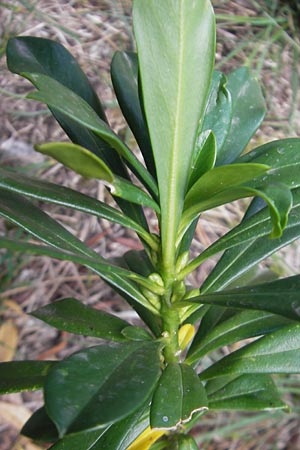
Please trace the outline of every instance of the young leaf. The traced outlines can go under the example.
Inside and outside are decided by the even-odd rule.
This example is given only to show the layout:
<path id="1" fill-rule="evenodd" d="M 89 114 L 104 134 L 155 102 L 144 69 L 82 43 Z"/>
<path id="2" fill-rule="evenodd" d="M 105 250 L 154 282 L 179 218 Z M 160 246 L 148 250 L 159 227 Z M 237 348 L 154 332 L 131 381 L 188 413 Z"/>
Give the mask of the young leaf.
<path id="1" fill-rule="evenodd" d="M 149 133 L 147 127 L 140 102 L 139 93 L 138 70 L 138 61 L 137 54 L 132 52 L 123 52 L 117 51 L 114 55 L 111 64 L 111 76 L 114 89 L 123 114 L 135 137 L 143 156 L 148 169 L 154 178 L 156 178 L 156 171 L 153 156 Z"/>
<path id="2" fill-rule="evenodd" d="M 103 120 L 101 120 L 90 106 L 81 98 L 58 82 L 44 75 L 38 74 L 24 73 L 23 75 L 27 78 L 37 87 L 38 91 L 33 92 L 28 95 L 29 98 L 46 103 L 50 107 L 54 108 L 69 117 L 76 122 L 84 126 L 99 136 L 108 144 L 123 158 L 127 161 L 130 167 L 144 184 L 154 195 L 158 195 L 156 183 L 150 174 L 134 155 Z"/>
<path id="3" fill-rule="evenodd" d="M 36 178 L 30 177 L 23 173 L 21 178 L 19 173 L 0 168 L 0 187 L 5 189 L 11 191 L 44 201 L 65 206 L 101 218 L 118 223 L 123 226 L 131 229 L 137 232 L 142 238 L 151 248 L 156 249 L 157 246 L 149 233 L 135 221 L 124 215 L 114 208 L 98 200 L 66 187 L 40 180 Z"/>
<path id="4" fill-rule="evenodd" d="M 215 28 L 213 12 L 209 0 L 192 1 L 181 1 L 166 0 L 159 2 L 152 0 L 135 0 L 133 4 L 133 17 L 146 118 L 149 129 L 157 173 L 162 216 L 161 221 L 163 265 L 166 273 L 170 272 L 174 263 L 174 245 L 188 179 L 198 123 L 204 111 L 213 66 L 215 42 Z"/>
<path id="5" fill-rule="evenodd" d="M 254 310 L 256 311 L 246 311 L 238 312 L 228 319 L 216 324 L 213 329 L 208 330 L 206 334 L 202 333 L 195 336 L 195 339 L 189 350 L 186 362 L 193 365 L 198 362 L 204 355 L 217 349 L 247 339 L 267 334 L 275 331 L 289 324 L 291 322 L 287 319 L 267 312 L 261 312 Z M 200 330 L 202 331 L 202 326 Z"/>
<path id="6" fill-rule="evenodd" d="M 273 380 L 269 375 L 261 374 L 250 375 L 242 375 L 232 380 L 230 380 L 220 389 L 215 391 L 210 395 L 208 397 L 210 409 L 233 410 L 263 410 L 288 409 L 288 407 L 281 399 L 279 393 Z M 214 384 L 215 380 L 212 380 L 207 383 L 209 389 L 211 389 L 210 384 Z"/>
<path id="7" fill-rule="evenodd" d="M 131 342 L 129 343 L 97 346 L 79 352 L 57 364 L 56 369 L 49 372 L 45 386 L 45 401 L 48 414 L 58 428 L 61 437 L 67 432 L 76 432 L 97 427 L 105 426 L 116 422 L 137 410 L 148 399 L 158 380 L 160 371 L 160 345 L 156 343 L 141 343 Z"/>
<path id="8" fill-rule="evenodd" d="M 300 373 L 300 324 L 286 326 L 275 332 L 263 337 L 252 343 L 247 345 L 223 358 L 205 370 L 200 375 L 200 379 L 207 380 L 226 375 L 253 374 Z"/>
<path id="9" fill-rule="evenodd" d="M 191 367 L 184 364 L 172 363 L 167 366 L 162 375 L 153 396 L 150 413 L 150 422 L 152 428 L 166 429 L 170 430 L 175 429 L 181 424 L 188 422 L 192 417 L 195 412 L 203 411 L 207 409 L 207 400 L 204 388 L 197 375 Z"/>
<path id="10" fill-rule="evenodd" d="M 83 305 L 81 302 L 73 298 L 65 298 L 31 312 L 31 315 L 58 329 L 72 333 L 115 341 L 122 341 L 126 340 L 122 332 L 123 328 L 132 328 L 126 321 L 122 320 L 117 317 L 100 310 Z"/>
<path id="11" fill-rule="evenodd" d="M 71 143 L 58 142 L 34 146 L 37 151 L 50 156 L 81 175 L 88 178 L 95 178 L 107 182 L 111 192 L 114 196 L 122 198 L 131 202 L 152 208 L 158 213 L 160 212 L 157 203 L 142 190 L 130 182 L 129 182 L 114 175 L 106 164 L 97 156 L 85 148 Z"/>
<path id="12" fill-rule="evenodd" d="M 230 129 L 226 138 L 224 145 L 218 149 L 218 153 L 216 165 L 228 164 L 235 160 L 243 151 L 253 135 L 260 125 L 265 115 L 265 102 L 258 82 L 250 73 L 248 68 L 243 67 L 234 71 L 227 76 L 228 81 L 226 87 L 231 94 L 232 104 L 232 117 Z"/>
<path id="13" fill-rule="evenodd" d="M 199 147 L 195 160 L 192 165 L 192 169 L 189 180 L 188 189 L 190 189 L 198 180 L 202 176 L 213 168 L 215 164 L 216 156 L 216 140 L 213 132 L 209 130 L 209 131 L 201 135 L 201 141 L 196 144 L 200 146 Z"/>
<path id="14" fill-rule="evenodd" d="M 297 275 L 272 282 L 255 286 L 242 287 L 230 290 L 201 295 L 193 299 L 188 300 L 192 302 L 195 301 L 204 304 L 211 304 L 224 307 L 229 307 L 241 309 L 262 310 L 270 312 L 294 320 L 300 320 L 300 302 L 299 298 L 300 282 L 300 276 Z"/>
<path id="15" fill-rule="evenodd" d="M 0 363 L 0 394 L 3 394 L 17 392 L 40 389 L 44 386 L 45 379 L 51 367 L 56 363 L 53 361 L 15 361 L 11 362 L 4 362 Z"/>

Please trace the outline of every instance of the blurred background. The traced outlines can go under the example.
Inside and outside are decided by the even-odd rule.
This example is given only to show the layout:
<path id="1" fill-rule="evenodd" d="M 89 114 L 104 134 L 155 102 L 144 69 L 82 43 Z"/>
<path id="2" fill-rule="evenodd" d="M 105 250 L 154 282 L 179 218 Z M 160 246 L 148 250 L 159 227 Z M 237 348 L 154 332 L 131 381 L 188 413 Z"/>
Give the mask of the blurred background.
<path id="1" fill-rule="evenodd" d="M 9 73 L 6 67 L 5 50 L 8 39 L 19 34 L 51 38 L 63 44 L 77 59 L 101 98 L 111 125 L 124 140 L 134 147 L 133 138 L 121 115 L 112 90 L 109 72 L 111 58 L 116 50 L 135 50 L 131 26 L 131 0 L 0 0 L 0 164 L 36 176 L 80 190 L 103 200 L 108 195 L 97 182 L 86 180 L 51 160 L 33 152 L 33 144 L 67 139 L 44 106 L 24 98 L 32 87 L 20 77 Z M 249 150 L 254 146 L 285 137 L 300 136 L 300 0 L 212 0 L 217 19 L 217 43 L 216 68 L 226 73 L 242 65 L 247 65 L 261 82 L 268 111 L 263 125 L 249 145 Z M 25 314 L 60 297 L 75 297 L 94 307 L 108 311 L 134 322 L 135 314 L 100 280 L 86 269 L 69 262 L 59 262 L 43 257 L 33 257 L 0 250 L 0 361 L 27 359 L 61 359 L 80 348 L 92 344 L 90 340 L 53 329 Z M 282 393 L 291 407 L 291 415 L 283 412 L 250 414 L 225 413 L 205 416 L 204 423 L 195 430 L 200 449 L 209 450 L 294 450 L 300 447 L 300 379 L 295 377 L 276 377 Z M 56 206 L 47 206 L 47 210 L 69 230 L 108 258 L 114 258 L 128 250 L 140 248 L 133 234 L 107 222 Z M 41 393 L 36 392 L 3 396 L 0 400 L 0 450 L 34 450 L 46 448 L 19 436 L 18 431 L 41 402 Z M 193 244 L 193 252 L 197 253 L 241 220 L 246 203 L 242 200 L 204 214 Z M 299 273 L 300 255 L 298 243 L 294 243 L 282 252 L 269 258 L 257 270 L 275 277 Z M 0 219 L 0 234 L 8 234 L 11 238 L 23 236 L 23 232 Z M 196 287 L 211 268 L 211 262 L 190 280 Z"/>

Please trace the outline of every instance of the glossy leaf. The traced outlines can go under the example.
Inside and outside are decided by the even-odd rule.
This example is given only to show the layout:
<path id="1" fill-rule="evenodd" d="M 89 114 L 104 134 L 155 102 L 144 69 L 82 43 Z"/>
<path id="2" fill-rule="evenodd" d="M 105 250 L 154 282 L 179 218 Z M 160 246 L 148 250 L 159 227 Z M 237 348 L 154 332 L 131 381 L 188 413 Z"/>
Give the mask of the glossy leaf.
<path id="1" fill-rule="evenodd" d="M 10 192 L 5 189 L 0 188 L 0 215 L 22 228 L 34 236 L 46 243 L 62 250 L 79 254 L 82 254 L 97 258 L 98 256 L 95 252 L 74 236 L 63 227 L 44 212 L 22 196 L 13 192 Z"/>
<path id="2" fill-rule="evenodd" d="M 159 345 L 155 343 L 140 343 L 133 342 L 129 343 L 93 347 L 76 353 L 57 365 L 55 369 L 49 372 L 44 390 L 47 412 L 58 428 L 60 437 L 67 432 L 76 432 L 97 427 L 104 426 L 114 423 L 132 413 L 144 404 L 154 388 L 158 380 L 160 371 L 160 364 Z"/>
<path id="3" fill-rule="evenodd" d="M 199 147 L 195 160 L 192 165 L 192 170 L 190 175 L 188 188 L 190 189 L 197 180 L 207 172 L 213 168 L 215 163 L 216 157 L 216 140 L 214 134 L 210 131 L 209 131 L 203 135 L 201 141 L 196 144 L 200 146 Z"/>
<path id="4" fill-rule="evenodd" d="M 250 73 L 248 68 L 242 67 L 230 73 L 227 77 L 228 81 L 226 87 L 230 93 L 232 102 L 232 117 L 230 129 L 226 138 L 224 145 L 218 151 L 216 165 L 228 164 L 237 158 L 243 151 L 263 120 L 265 113 L 265 103 L 259 83 Z"/>
<path id="5" fill-rule="evenodd" d="M 114 89 L 123 114 L 135 137 L 143 156 L 148 169 L 153 176 L 156 177 L 156 172 L 149 134 L 140 102 L 139 93 L 138 68 L 138 61 L 137 54 L 132 52 L 123 52 L 117 51 L 114 55 L 111 65 L 111 76 Z"/>
<path id="6" fill-rule="evenodd" d="M 32 312 L 31 315 L 60 330 L 81 335 L 96 337 L 113 341 L 124 341 L 125 337 L 121 330 L 128 328 L 136 328 L 130 326 L 127 322 L 103 311 L 92 308 L 83 304 L 79 301 L 73 298 L 66 298 L 42 307 Z"/>
<path id="7" fill-rule="evenodd" d="M 33 92 L 28 95 L 29 98 L 45 103 L 50 107 L 54 108 L 69 117 L 76 122 L 84 126 L 99 136 L 108 144 L 123 158 L 127 161 L 133 171 L 141 180 L 149 190 L 157 195 L 157 187 L 155 182 L 149 173 L 133 154 L 104 121 L 100 119 L 91 107 L 81 98 L 58 82 L 44 75 L 38 74 L 24 73 L 23 75 L 27 78 L 37 87 L 38 91 Z"/>
<path id="8" fill-rule="evenodd" d="M 32 439 L 36 441 L 40 441 L 48 443 L 51 442 L 55 442 L 58 438 L 58 433 L 56 428 L 54 424 L 50 419 L 46 412 L 45 407 L 41 407 L 33 413 L 33 414 L 25 424 L 21 430 L 21 434 Z"/>
<path id="9" fill-rule="evenodd" d="M 281 399 L 278 391 L 274 382 L 270 376 L 265 374 L 253 375 L 242 375 L 232 380 L 229 380 L 221 389 L 214 391 L 209 397 L 209 409 L 234 410 L 263 410 L 288 409 L 288 407 Z M 215 380 L 208 381 L 208 389 L 210 389 L 210 384 L 214 384 Z"/>
<path id="10" fill-rule="evenodd" d="M 45 144 L 35 146 L 35 150 L 43 154 L 45 154 L 53 158 L 74 171 L 87 178 L 94 178 L 107 181 L 107 182 L 112 183 L 114 178 L 113 174 L 107 165 L 97 156 L 85 148 L 76 144 L 65 142 L 52 142 Z"/>
<path id="11" fill-rule="evenodd" d="M 230 128 L 232 119 L 232 102 L 231 95 L 226 86 L 227 84 L 227 77 L 222 73 L 214 70 L 204 117 L 203 122 L 201 125 L 201 133 L 204 133 L 208 130 L 212 130 L 216 139 L 216 155 L 219 149 L 222 149 Z"/>
<path id="12" fill-rule="evenodd" d="M 243 311 L 235 314 L 226 320 L 219 323 L 217 322 L 213 328 L 204 333 L 197 335 L 191 347 L 187 357 L 187 362 L 191 364 L 197 363 L 204 355 L 217 349 L 247 339 L 263 335 L 268 334 L 289 324 L 290 322 L 288 319 L 265 312 L 261 312 L 254 310 L 256 311 Z"/>
<path id="13" fill-rule="evenodd" d="M 94 430 L 87 430 L 73 434 L 67 435 L 57 441 L 54 445 L 49 448 L 49 450 L 70 450 L 77 449 L 92 450 L 94 446 L 105 432 L 107 428 L 102 428 Z"/>
<path id="14" fill-rule="evenodd" d="M 271 142 L 256 148 L 238 160 L 241 162 L 267 164 L 271 166 L 272 170 L 267 173 L 266 176 L 261 177 L 261 182 L 265 184 L 278 182 L 283 183 L 292 189 L 294 189 L 300 186 L 300 180 L 299 176 L 300 166 L 300 138 L 290 138 Z M 260 181 L 258 178 L 258 184 Z"/>
<path id="15" fill-rule="evenodd" d="M 149 423 L 149 408 L 147 404 L 147 407 L 144 406 L 134 413 L 122 420 L 110 426 L 104 434 L 102 438 L 95 443 L 91 450 L 141 450 L 140 446 L 135 449 L 134 444 L 135 439 L 145 430 Z"/>
<path id="16" fill-rule="evenodd" d="M 300 301 L 299 297 L 300 283 L 300 276 L 297 275 L 268 283 L 252 286 L 241 287 L 220 292 L 205 294 L 193 299 L 188 300 L 192 302 L 195 301 L 204 304 L 206 303 L 229 308 L 248 309 L 269 311 L 269 312 L 283 316 L 293 320 L 300 320 Z"/>
<path id="17" fill-rule="evenodd" d="M 188 422 L 196 412 L 207 410 L 207 400 L 204 388 L 197 375 L 191 367 L 184 364 L 171 363 L 164 370 L 153 396 L 150 414 L 150 423 L 152 428 L 165 429 L 171 430 L 177 428 L 181 424 Z"/>
<path id="18" fill-rule="evenodd" d="M 271 229 L 271 223 L 268 209 L 259 207 L 258 212 L 251 214 L 238 225 L 206 249 L 187 266 L 183 269 L 182 274 L 183 277 L 195 269 L 199 265 L 208 258 L 220 252 L 240 245 L 243 249 L 243 245 L 247 246 L 251 240 L 253 243 L 255 239 L 266 237 L 270 235 Z M 297 228 L 297 224 L 300 224 L 300 190 L 295 188 L 292 192 L 293 201 L 285 231 L 281 239 L 283 239 L 291 228 Z M 278 241 L 268 240 L 268 245 L 277 247 Z M 266 243 L 267 239 L 264 239 L 263 243 Z M 233 250 L 232 255 L 236 252 Z M 300 234 L 300 227 L 299 229 L 299 236 Z"/>
<path id="19" fill-rule="evenodd" d="M 296 373 L 300 373 L 300 324 L 283 327 L 277 331 L 261 338 L 254 342 L 247 345 L 223 358 L 202 372 L 199 377 L 203 380 L 207 380 L 226 375 L 251 374 L 256 374 Z"/>
<path id="20" fill-rule="evenodd" d="M 239 244 L 236 242 L 235 248 L 230 248 L 226 251 L 202 286 L 201 291 L 203 293 L 215 291 L 222 289 L 245 273 L 265 258 L 271 255 L 278 250 L 292 242 L 300 236 L 300 208 L 299 210 L 300 191 L 295 190 L 294 196 L 295 206 L 291 211 L 289 215 L 289 220 L 286 228 L 281 238 L 272 240 L 264 237 L 259 237 L 253 239 Z"/>
<path id="21" fill-rule="evenodd" d="M 113 286 L 117 292 L 122 292 L 124 297 L 132 306 L 141 305 L 157 316 L 158 312 L 129 278 L 130 272 L 110 264 L 98 256 L 99 261 L 80 255 L 44 246 L 5 239 L 6 238 L 0 239 L 0 247 L 9 249 L 15 251 L 23 251 L 31 254 L 47 256 L 61 260 L 66 260 L 75 262 L 89 268 L 100 276 L 111 285 Z M 135 280 L 139 280 L 137 276 L 133 273 Z"/>
<path id="22" fill-rule="evenodd" d="M 213 65 L 215 41 L 215 30 L 214 17 L 209 0 L 177 2 L 166 0 L 162 2 L 137 0 L 133 3 L 133 20 L 139 60 L 139 64 L 145 112 L 151 140 L 156 167 L 160 196 L 161 216 L 162 250 L 165 270 L 169 270 L 169 264 L 174 264 L 174 245 L 188 179 L 198 123 L 204 111 Z M 205 42 L 205 51 L 202 43 Z"/>
<path id="23" fill-rule="evenodd" d="M 3 394 L 15 392 L 27 391 L 39 389 L 43 387 L 46 377 L 50 369 L 56 362 L 50 361 L 13 361 L 11 362 L 4 362 L 0 363 L 0 394 Z"/>
<path id="24" fill-rule="evenodd" d="M 21 178 L 19 173 L 0 168 L 0 187 L 34 198 L 44 201 L 68 207 L 114 222 L 118 223 L 123 226 L 132 229 L 138 233 L 151 247 L 155 246 L 153 240 L 147 231 L 137 223 L 114 208 L 96 199 L 75 191 L 69 188 L 28 176 L 23 173 Z"/>

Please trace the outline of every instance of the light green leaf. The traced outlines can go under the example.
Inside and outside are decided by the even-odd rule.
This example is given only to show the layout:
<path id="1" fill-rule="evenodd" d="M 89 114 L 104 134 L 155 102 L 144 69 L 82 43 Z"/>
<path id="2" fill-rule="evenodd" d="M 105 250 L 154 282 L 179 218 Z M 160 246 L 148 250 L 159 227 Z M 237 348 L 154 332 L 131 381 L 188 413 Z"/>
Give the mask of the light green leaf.
<path id="1" fill-rule="evenodd" d="M 94 178 L 107 181 L 112 184 L 114 177 L 111 171 L 104 161 L 87 149 L 79 145 L 66 142 L 52 142 L 45 144 L 35 146 L 35 150 L 43 154 L 45 154 L 55 159 L 67 167 L 68 167 L 86 178 Z"/>
<path id="2" fill-rule="evenodd" d="M 149 129 L 157 173 L 160 197 L 163 264 L 166 272 L 170 271 L 174 261 L 174 246 L 187 184 L 198 124 L 204 110 L 211 78 L 215 47 L 215 26 L 213 12 L 209 0 L 186 0 L 165 0 L 161 3 L 154 0 L 135 0 L 133 4 L 133 13 L 134 29 L 138 51 L 139 65 L 146 118 Z"/>
<path id="3" fill-rule="evenodd" d="M 56 365 L 56 369 L 49 372 L 45 386 L 45 401 L 48 414 L 58 428 L 61 437 L 67 432 L 76 432 L 112 424 L 132 413 L 142 406 L 149 397 L 158 380 L 160 371 L 160 346 L 156 343 L 140 343 L 133 342 L 129 343 L 92 347 L 77 353 Z"/>
<path id="4" fill-rule="evenodd" d="M 188 189 L 192 187 L 194 183 L 198 181 L 198 179 L 213 168 L 215 163 L 216 157 L 216 140 L 213 132 L 209 131 L 201 134 L 201 139 L 196 145 L 200 147 L 197 152 L 195 160 L 192 165 L 192 170 L 190 175 Z"/>
<path id="5" fill-rule="evenodd" d="M 265 374 L 253 375 L 242 375 L 232 380 L 229 379 L 228 382 L 208 396 L 210 409 L 233 410 L 260 410 L 289 409 L 287 405 L 281 400 L 279 393 L 274 382 L 270 376 Z M 209 381 L 206 386 L 209 390 L 215 382 L 215 379 Z"/>
<path id="6" fill-rule="evenodd" d="M 54 361 L 14 361 L 12 362 L 0 362 L 0 394 L 12 393 L 14 392 L 29 391 L 43 388 L 46 376 L 50 369 L 55 363 Z"/>
<path id="7" fill-rule="evenodd" d="M 200 411 L 202 412 L 207 409 L 207 400 L 204 388 L 197 375 L 191 367 L 184 364 L 172 363 L 167 366 L 162 375 L 153 396 L 150 413 L 150 423 L 152 428 L 159 428 L 171 430 L 176 429 L 179 425 L 187 422 L 191 419 L 193 414 Z"/>
<path id="8" fill-rule="evenodd" d="M 150 174 L 134 155 L 103 120 L 100 119 L 95 112 L 85 101 L 70 90 L 55 80 L 44 75 L 40 74 L 23 73 L 23 75 L 31 81 L 39 90 L 28 95 L 29 98 L 46 103 L 50 107 L 54 108 L 81 125 L 92 131 L 112 147 L 122 157 L 126 160 L 130 167 L 145 185 L 153 194 L 157 195 L 157 187 L 155 182 Z"/>
<path id="9" fill-rule="evenodd" d="M 113 341 L 124 341 L 126 340 L 122 332 L 123 329 L 132 328 L 127 322 L 103 311 L 86 306 L 79 301 L 73 298 L 65 298 L 31 312 L 31 315 L 58 329 L 72 333 L 88 336 L 96 337 Z"/>
<path id="10" fill-rule="evenodd" d="M 252 343 L 247 345 L 223 358 L 202 372 L 199 377 L 203 380 L 207 380 L 226 375 L 253 374 L 300 373 L 300 324 L 286 326 L 275 332 L 263 337 Z"/>

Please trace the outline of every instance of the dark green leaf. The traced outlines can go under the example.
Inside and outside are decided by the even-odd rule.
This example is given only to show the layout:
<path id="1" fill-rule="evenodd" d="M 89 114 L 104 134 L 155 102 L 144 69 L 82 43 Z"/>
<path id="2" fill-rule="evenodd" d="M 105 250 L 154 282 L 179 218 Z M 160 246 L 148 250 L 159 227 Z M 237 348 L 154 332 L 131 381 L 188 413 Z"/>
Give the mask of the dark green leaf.
<path id="1" fill-rule="evenodd" d="M 86 76 L 81 69 L 77 62 L 69 52 L 59 43 L 52 40 L 36 37 L 23 36 L 12 38 L 8 41 L 7 52 L 8 67 L 10 71 L 20 74 L 24 72 L 38 73 L 50 76 L 82 97 L 96 112 L 103 120 L 106 120 L 102 106 L 95 92 L 91 86 Z"/>
<path id="2" fill-rule="evenodd" d="M 63 436 L 66 432 L 77 432 L 114 423 L 132 413 L 144 404 L 156 385 L 160 371 L 160 357 L 159 344 L 150 342 L 144 343 L 131 342 L 131 343 L 118 344 L 93 347 L 79 352 L 57 364 L 56 369 L 49 372 L 45 388 L 45 399 L 47 411 L 50 417 L 55 423 L 59 431 L 59 435 Z"/>
<path id="3" fill-rule="evenodd" d="M 50 369 L 56 362 L 50 361 L 14 361 L 12 362 L 4 362 L 0 363 L 0 394 L 24 391 L 29 390 L 34 390 L 42 388 L 44 384 L 46 376 Z"/>
<path id="4" fill-rule="evenodd" d="M 232 102 L 231 95 L 226 86 L 227 84 L 227 79 L 225 75 L 218 71 L 214 71 L 208 100 L 207 102 L 203 124 L 201 124 L 201 133 L 202 133 L 208 130 L 212 130 L 216 139 L 216 152 L 215 159 L 220 149 L 222 149 L 230 128 L 232 119 Z"/>
<path id="5" fill-rule="evenodd" d="M 296 373 L 300 373 L 300 324 L 286 326 L 275 332 L 267 335 L 226 356 L 205 370 L 200 375 L 200 379 L 205 380 L 212 379 L 221 376 L 235 374 L 255 374 Z"/>
<path id="6" fill-rule="evenodd" d="M 58 223 L 28 200 L 16 193 L 10 192 L 5 189 L 0 188 L 0 214 L 4 217 L 22 228 L 34 236 L 46 243 L 62 250 L 90 256 L 97 258 L 98 256 L 95 252 L 74 236 Z"/>
<path id="7" fill-rule="evenodd" d="M 56 428 L 54 424 L 50 419 L 46 412 L 45 407 L 41 407 L 36 411 L 32 415 L 22 428 L 21 433 L 25 436 L 37 441 L 47 442 L 47 443 L 56 441 L 58 438 L 58 433 Z"/>
<path id="8" fill-rule="evenodd" d="M 258 82 L 250 73 L 248 68 L 244 67 L 238 69 L 227 75 L 228 81 L 226 87 L 231 94 L 232 104 L 232 112 L 233 112 L 230 129 L 225 142 L 222 148 L 218 149 L 218 153 L 216 165 L 228 164 L 237 158 L 243 151 L 253 135 L 260 125 L 265 115 L 265 102 Z"/>
<path id="9" fill-rule="evenodd" d="M 204 388 L 197 375 L 191 367 L 184 364 L 172 363 L 167 366 L 162 375 L 153 396 L 150 414 L 150 422 L 152 428 L 175 429 L 181 424 L 188 422 L 196 412 L 207 410 L 207 400 Z"/>
<path id="10" fill-rule="evenodd" d="M 81 98 L 58 82 L 44 75 L 27 73 L 23 74 L 38 88 L 38 91 L 31 93 L 28 97 L 45 103 L 49 106 L 54 108 L 73 120 L 89 129 L 99 136 L 108 144 L 123 158 L 127 161 L 133 171 L 150 191 L 156 195 L 158 194 L 156 183 L 150 174 L 134 155 L 103 120 L 100 119 L 92 108 Z"/>
<path id="11" fill-rule="evenodd" d="M 223 386 L 208 396 L 210 409 L 232 410 L 263 410 L 288 409 L 288 407 L 281 399 L 275 384 L 271 377 L 265 374 L 253 375 L 242 375 L 232 380 L 230 380 Z M 214 384 L 215 380 L 212 380 L 207 383 L 210 390 L 211 388 L 210 384 Z"/>
<path id="12" fill-rule="evenodd" d="M 268 283 L 252 286 L 240 287 L 235 289 L 201 295 L 193 299 L 188 300 L 192 302 L 195 301 L 201 304 L 206 303 L 224 307 L 229 307 L 241 309 L 260 310 L 266 311 L 286 317 L 293 320 L 300 320 L 300 301 L 299 297 L 300 285 L 300 276 L 297 275 Z"/>
<path id="13" fill-rule="evenodd" d="M 137 232 L 152 248 L 153 246 L 153 240 L 145 229 L 128 217 L 119 212 L 118 210 L 95 199 L 66 187 L 29 177 L 23 173 L 21 178 L 19 173 L 0 168 L 0 187 L 34 198 L 48 202 L 69 207 L 110 221 L 118 223 Z"/>
<path id="14" fill-rule="evenodd" d="M 222 347 L 250 338 L 267 334 L 272 332 L 289 324 L 291 322 L 287 319 L 267 312 L 251 311 L 243 311 L 235 314 L 227 320 L 216 323 L 215 327 L 210 329 L 205 333 L 197 334 L 189 351 L 187 359 L 187 363 L 197 363 L 205 354 Z M 200 328 L 201 332 L 205 324 Z"/>
<path id="15" fill-rule="evenodd" d="M 156 177 L 156 173 L 149 134 L 141 106 L 139 96 L 138 67 L 138 59 L 136 53 L 128 52 L 123 52 L 117 51 L 114 55 L 111 65 L 111 76 L 114 89 L 123 114 L 135 137 L 143 156 L 148 169 L 153 176 Z"/>
<path id="16" fill-rule="evenodd" d="M 105 432 L 107 428 L 100 428 L 102 429 L 90 430 L 86 430 L 78 433 L 67 435 L 57 441 L 54 445 L 49 448 L 52 450 L 93 450 L 94 446 Z"/>
<path id="17" fill-rule="evenodd" d="M 128 340 L 139 341 L 152 340 L 152 338 L 146 330 L 140 327 L 136 326 L 126 326 L 122 331 L 122 335 Z"/>
<path id="18" fill-rule="evenodd" d="M 124 341 L 125 339 L 122 330 L 129 328 L 136 328 L 130 326 L 127 322 L 122 320 L 117 317 L 100 310 L 83 305 L 81 302 L 73 298 L 65 298 L 31 312 L 32 315 L 50 325 L 64 331 L 81 335 L 96 337 L 113 341 Z"/>
<path id="19" fill-rule="evenodd" d="M 147 404 L 146 410 L 145 407 L 143 407 L 133 414 L 130 415 L 124 419 L 110 426 L 101 439 L 95 443 L 91 450 L 127 450 L 131 443 L 146 429 L 149 424 L 149 408 Z"/>

